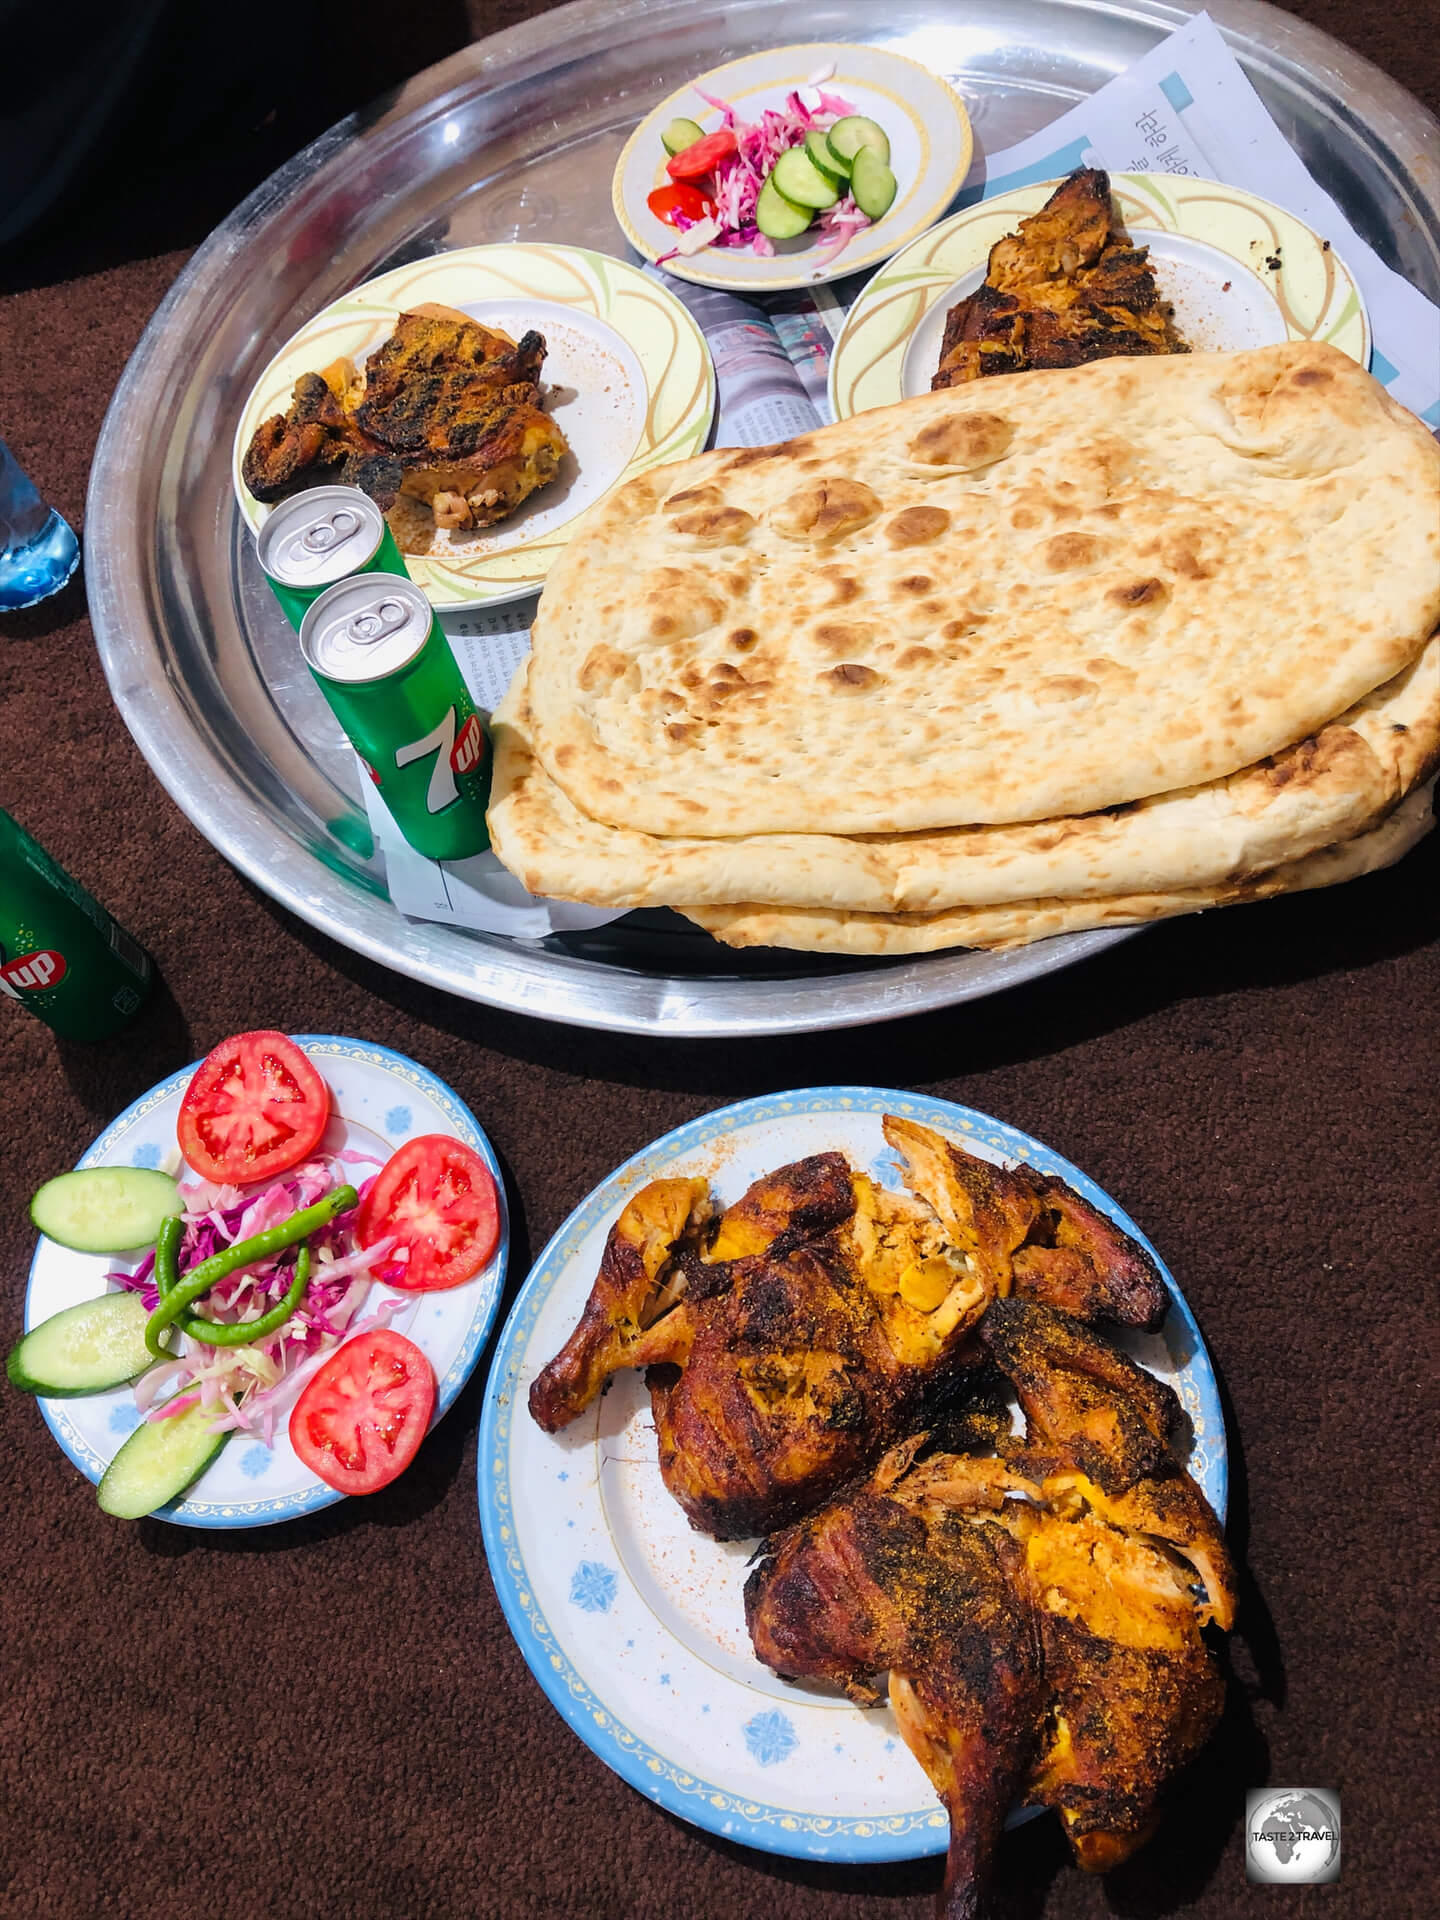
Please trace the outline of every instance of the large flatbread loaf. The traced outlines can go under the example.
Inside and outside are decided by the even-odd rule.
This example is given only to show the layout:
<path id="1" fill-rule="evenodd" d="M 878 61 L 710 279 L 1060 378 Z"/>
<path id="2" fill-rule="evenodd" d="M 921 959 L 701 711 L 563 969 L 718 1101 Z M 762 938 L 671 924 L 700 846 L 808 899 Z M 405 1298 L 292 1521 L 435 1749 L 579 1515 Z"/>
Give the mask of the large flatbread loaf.
<path id="1" fill-rule="evenodd" d="M 1151 798 L 1126 809 L 1040 823 L 958 828 L 898 836 L 756 835 L 726 840 L 656 836 L 597 823 L 576 807 L 535 758 L 527 676 L 523 668 L 494 718 L 494 784 L 489 821 L 495 852 L 532 892 L 604 906 L 643 908 L 685 900 L 693 905 L 749 904 L 875 912 L 922 912 L 1050 898 L 1099 897 L 1228 884 L 1365 832 L 1434 771 L 1440 756 L 1440 640 L 1439 634 L 1401 674 L 1310 738 L 1264 762 L 1204 787 Z"/>
<path id="2" fill-rule="evenodd" d="M 1236 354 L 1125 359 L 974 383 L 859 416 L 775 448 L 717 452 L 631 480 L 591 511 L 550 575 L 533 632 L 532 702 L 536 751 L 550 776 L 592 818 L 662 836 L 892 832 L 1070 816 L 1220 779 L 1307 737 L 1411 662 L 1440 620 L 1440 449 L 1422 426 L 1342 353 L 1301 342 Z"/>
<path id="3" fill-rule="evenodd" d="M 984 908 L 959 908 L 928 915 L 892 915 L 746 906 L 680 907 L 680 911 L 720 941 L 733 947 L 773 946 L 836 954 L 883 957 L 930 952 L 953 947 L 1004 949 L 1064 933 L 1131 925 L 1198 912 L 1210 907 L 1250 903 L 1287 893 L 1336 885 L 1395 863 L 1434 827 L 1434 784 L 1414 790 L 1382 823 L 1355 838 L 1231 885 L 1095 899 L 1042 899 Z"/>

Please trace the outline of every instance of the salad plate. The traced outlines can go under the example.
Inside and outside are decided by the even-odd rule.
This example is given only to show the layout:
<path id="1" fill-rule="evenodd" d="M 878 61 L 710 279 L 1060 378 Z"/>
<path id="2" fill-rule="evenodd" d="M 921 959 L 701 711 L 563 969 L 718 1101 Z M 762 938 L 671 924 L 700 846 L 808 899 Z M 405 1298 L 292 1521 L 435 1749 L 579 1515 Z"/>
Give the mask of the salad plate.
<path id="1" fill-rule="evenodd" d="M 495 1183 L 501 1233 L 492 1260 L 474 1279 L 444 1291 L 403 1293 L 377 1282 L 365 1311 L 389 1298 L 402 1302 L 389 1325 L 419 1346 L 433 1365 L 437 1386 L 432 1425 L 444 1415 L 476 1365 L 493 1323 L 503 1287 L 509 1247 L 504 1183 L 493 1150 L 473 1114 L 445 1083 L 419 1064 L 382 1046 L 337 1036 L 296 1034 L 293 1038 L 322 1074 L 332 1093 L 332 1115 L 322 1146 L 383 1162 L 394 1149 L 421 1135 L 439 1133 L 460 1139 L 482 1157 Z M 282 1420 L 271 1449 L 247 1433 L 237 1434 L 179 1500 L 157 1510 L 154 1517 L 198 1528 L 243 1528 L 270 1524 L 317 1511 L 343 1497 L 300 1463 Z M 80 1159 L 79 1167 L 148 1167 L 174 1173 L 182 1168 L 175 1127 L 183 1097 L 195 1071 L 194 1065 L 168 1076 L 114 1119 Z M 130 1386 L 74 1398 L 38 1398 L 44 1419 L 67 1458 L 95 1484 L 140 1418 Z M 134 1265 L 138 1257 L 78 1253 L 42 1238 L 31 1263 L 25 1310 L 25 1331 L 70 1306 L 103 1294 L 107 1271 Z M 360 1178 L 376 1169 L 362 1162 L 353 1169 Z"/>
<path id="2" fill-rule="evenodd" d="M 323 309 L 279 350 L 252 390 L 237 426 L 231 459 L 234 493 L 245 523 L 256 533 L 269 513 L 242 482 L 241 463 L 257 426 L 288 407 L 295 380 L 343 356 L 360 366 L 389 334 L 399 313 L 429 302 L 449 306 L 516 339 L 532 327 L 545 335 L 547 408 L 570 443 L 556 478 L 495 527 L 466 534 L 437 528 L 429 554 L 405 556 L 408 571 L 439 611 L 500 605 L 537 591 L 580 514 L 621 480 L 700 451 L 707 437 L 715 405 L 714 371 L 702 332 L 681 303 L 658 280 L 606 255 L 566 245 L 517 244 L 460 248 L 382 274 Z"/>
<path id="3" fill-rule="evenodd" d="M 881 46 L 816 43 L 764 49 L 710 70 L 664 99 L 635 127 L 616 165 L 611 189 L 615 216 L 633 248 L 677 278 L 741 294 L 819 285 L 876 266 L 929 227 L 947 210 L 969 171 L 973 145 L 966 107 L 946 80 L 915 61 Z M 726 109 L 749 134 L 741 151 L 766 173 L 782 142 L 802 146 L 810 115 L 835 102 L 884 131 L 896 187 L 889 209 L 857 230 L 827 229 L 823 216 L 799 236 L 775 241 L 759 256 L 753 249 L 754 218 L 744 221 L 745 243 L 708 246 L 690 256 L 675 250 L 682 235 L 651 211 L 650 196 L 669 182 L 663 133 L 675 121 L 692 121 L 707 135 L 726 124 Z M 755 132 L 767 110 L 790 123 L 755 147 Z M 798 94 L 805 117 L 795 115 L 790 97 Z M 744 205 L 753 210 L 753 190 Z"/>
<path id="4" fill-rule="evenodd" d="M 1368 368 L 1371 340 L 1368 312 L 1357 281 L 1331 245 L 1296 216 L 1244 190 L 1195 176 L 1118 173 L 1110 175 L 1114 204 L 1134 240 L 1148 247 L 1159 290 L 1174 305 L 1176 326 L 1193 351 L 1235 351 L 1293 340 L 1324 340 Z M 948 310 L 981 286 L 991 248 L 1046 202 L 1060 182 L 1052 179 L 995 196 L 959 211 L 916 240 L 878 272 L 854 303 L 835 345 L 829 376 L 829 397 L 836 420 L 928 392 L 940 358 Z"/>
<path id="5" fill-rule="evenodd" d="M 979 1111 L 903 1091 L 839 1086 L 772 1095 L 720 1109 L 662 1137 L 612 1173 L 570 1215 L 541 1255 L 508 1316 L 487 1387 L 478 1458 L 479 1504 L 489 1566 L 508 1621 L 539 1684 L 576 1733 L 615 1771 L 666 1810 L 717 1834 L 769 1852 L 847 1862 L 897 1860 L 946 1850 L 948 1818 L 886 1708 L 862 1710 L 841 1697 L 780 1681 L 753 1656 L 741 1596 L 756 1541 L 718 1542 L 693 1531 L 660 1479 L 649 1399 L 639 1374 L 623 1373 L 588 1411 L 554 1437 L 541 1431 L 526 1409 L 530 1382 L 568 1337 L 590 1292 L 610 1226 L 639 1187 L 659 1177 L 704 1176 L 727 1204 L 763 1172 L 804 1155 L 836 1148 L 886 1186 L 900 1185 L 898 1165 L 881 1132 L 885 1113 L 921 1122 L 992 1162 L 1024 1160 L 1067 1181 L 1156 1255 L 1134 1224 L 1091 1180 L 1039 1141 Z M 1158 1335 L 1124 1335 L 1119 1344 L 1176 1390 L 1194 1430 L 1188 1469 L 1223 1520 L 1227 1481 L 1225 1429 L 1214 1375 L 1194 1317 L 1162 1264 L 1172 1308 Z"/>

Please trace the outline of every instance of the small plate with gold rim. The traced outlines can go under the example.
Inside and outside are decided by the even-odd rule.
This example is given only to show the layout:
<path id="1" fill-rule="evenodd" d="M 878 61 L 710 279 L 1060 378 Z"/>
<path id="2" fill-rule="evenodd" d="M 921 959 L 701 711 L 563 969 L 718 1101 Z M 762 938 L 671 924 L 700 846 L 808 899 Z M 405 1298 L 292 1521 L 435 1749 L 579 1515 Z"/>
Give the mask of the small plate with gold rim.
<path id="1" fill-rule="evenodd" d="M 1371 338 L 1367 309 L 1356 279 L 1329 243 L 1291 213 L 1245 191 L 1196 176 L 1111 174 L 1113 202 L 1133 240 L 1149 248 L 1158 288 L 1173 306 L 1180 335 L 1194 351 L 1235 351 L 1293 340 L 1318 340 L 1334 345 L 1368 368 Z M 991 248 L 1043 205 L 1061 182 L 1053 180 L 1013 190 L 964 208 L 924 234 L 877 273 L 852 306 L 834 348 L 829 379 L 829 399 L 837 420 L 927 392 L 938 367 L 947 312 L 982 284 Z"/>
<path id="2" fill-rule="evenodd" d="M 663 100 L 634 129 L 615 168 L 611 198 L 616 218 L 633 248 L 676 278 L 742 294 L 812 286 L 875 267 L 932 225 L 949 207 L 969 171 L 973 145 L 968 113 L 950 83 L 917 62 L 882 47 L 841 43 L 815 43 L 764 49 L 707 71 Z M 755 123 L 766 109 L 781 110 L 793 90 L 812 108 L 817 84 L 884 129 L 897 185 L 895 201 L 883 216 L 858 232 L 837 254 L 816 224 L 794 240 L 775 242 L 772 254 L 758 257 L 749 247 L 708 246 L 690 256 L 676 255 L 677 231 L 661 222 L 646 204 L 652 191 L 668 183 L 662 129 L 678 117 L 693 120 L 708 134 L 721 127 L 721 116 L 704 95 L 727 102 L 743 122 Z"/>

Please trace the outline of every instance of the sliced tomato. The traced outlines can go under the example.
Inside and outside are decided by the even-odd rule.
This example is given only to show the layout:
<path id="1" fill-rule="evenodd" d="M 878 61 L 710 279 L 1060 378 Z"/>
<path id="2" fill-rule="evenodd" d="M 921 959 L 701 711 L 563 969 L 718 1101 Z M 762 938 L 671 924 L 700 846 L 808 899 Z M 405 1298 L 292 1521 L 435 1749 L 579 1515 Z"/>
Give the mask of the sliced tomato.
<path id="1" fill-rule="evenodd" d="M 386 1236 L 395 1235 L 398 1244 L 390 1259 L 398 1260 L 401 1270 L 397 1277 L 386 1260 L 385 1278 L 398 1289 L 417 1291 L 437 1290 L 461 1284 L 483 1269 L 492 1257 L 499 1237 L 498 1200 L 494 1181 L 484 1161 L 467 1145 L 446 1135 L 417 1136 L 395 1152 L 362 1198 L 357 1225 L 360 1243 L 367 1248 Z"/>
<path id="2" fill-rule="evenodd" d="M 395 1479 L 410 1463 L 426 1433 L 436 1399 L 436 1378 L 428 1358 L 412 1341 L 386 1327 L 350 1339 L 332 1355 L 305 1386 L 290 1416 L 289 1435 L 298 1458 L 326 1484 L 345 1494 L 371 1494 Z"/>
<path id="3" fill-rule="evenodd" d="M 711 174 L 722 161 L 737 151 L 738 143 L 735 133 L 726 127 L 706 136 L 672 157 L 667 164 L 667 172 L 672 179 L 678 181 L 695 181 Z"/>
<path id="4" fill-rule="evenodd" d="M 667 226 L 677 226 L 677 215 L 682 215 L 693 223 L 714 215 L 715 204 L 692 185 L 675 184 L 656 189 L 647 196 L 647 205 L 652 213 Z"/>
<path id="5" fill-rule="evenodd" d="M 184 1158 L 200 1175 L 218 1183 L 245 1184 L 272 1177 L 307 1158 L 317 1148 L 330 1116 L 330 1094 L 324 1079 L 301 1049 L 281 1033 L 265 1030 L 236 1035 L 220 1043 L 198 1067 L 184 1096 L 177 1121 L 177 1136 Z"/>

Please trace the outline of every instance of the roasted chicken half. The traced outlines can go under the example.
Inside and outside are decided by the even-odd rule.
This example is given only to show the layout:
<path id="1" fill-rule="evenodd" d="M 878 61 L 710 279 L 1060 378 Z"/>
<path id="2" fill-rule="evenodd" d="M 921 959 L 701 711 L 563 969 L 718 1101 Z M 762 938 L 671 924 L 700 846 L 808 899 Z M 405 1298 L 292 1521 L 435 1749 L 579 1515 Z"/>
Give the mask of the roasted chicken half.
<path id="1" fill-rule="evenodd" d="M 1057 1808 L 1079 1865 L 1101 1871 L 1121 1862 L 1150 1834 L 1165 1783 L 1208 1738 L 1224 1703 L 1221 1670 L 1200 1629 L 1208 1620 L 1227 1628 L 1233 1620 L 1233 1576 L 1218 1520 L 1168 1447 L 1180 1413 L 1170 1391 L 1067 1316 L 1012 1298 L 989 1308 L 979 1338 L 1018 1391 L 1028 1430 L 1022 1441 L 999 1429 L 917 1435 L 892 1449 L 865 1482 L 771 1541 L 746 1586 L 746 1613 L 757 1655 L 783 1677 L 836 1684 L 861 1703 L 879 1701 L 875 1672 L 889 1668 L 889 1697 L 902 1732 L 951 1815 L 951 1842 L 940 1912 L 948 1920 L 981 1913 L 993 1852 L 1009 1806 L 1024 1798 Z"/>
<path id="2" fill-rule="evenodd" d="M 990 375 L 1040 368 L 1065 368 L 1116 355 L 1170 354 L 1188 351 L 1173 324 L 1173 309 L 1160 297 L 1145 247 L 1134 247 L 1113 211 L 1108 174 L 1095 168 L 1072 172 L 1038 212 L 1020 221 L 1017 233 L 1004 236 L 991 250 L 983 285 L 949 311 L 933 388 L 940 389 Z"/>
<path id="3" fill-rule="evenodd" d="M 446 307 L 426 306 L 401 314 L 391 335 L 368 357 L 362 374 L 346 359 L 296 381 L 288 414 L 272 416 L 257 428 L 242 464 L 243 480 L 257 499 L 268 502 L 327 480 L 360 486 L 388 511 L 401 499 L 430 508 L 434 525 L 466 531 L 495 524 L 556 475 L 567 446 L 563 434 L 541 405 L 539 382 L 547 348 L 539 332 L 527 332 L 518 343 Z"/>
<path id="4" fill-rule="evenodd" d="M 660 1180 L 638 1192 L 615 1223 L 582 1318 L 566 1344 L 531 1384 L 528 1405 L 538 1424 L 552 1433 L 575 1419 L 620 1367 L 653 1367 L 649 1380 L 663 1480 L 696 1527 L 723 1540 L 785 1526 L 868 1466 L 938 1400 L 967 1361 L 969 1333 L 990 1302 L 1015 1290 L 1079 1313 L 1156 1326 L 1167 1308 L 1164 1286 L 1144 1251 L 1062 1182 L 1024 1165 L 1008 1170 L 974 1157 L 915 1123 L 886 1115 L 884 1136 L 901 1157 L 907 1193 L 893 1191 L 852 1168 L 840 1153 L 819 1153 L 760 1179 L 717 1220 L 704 1181 Z"/>

